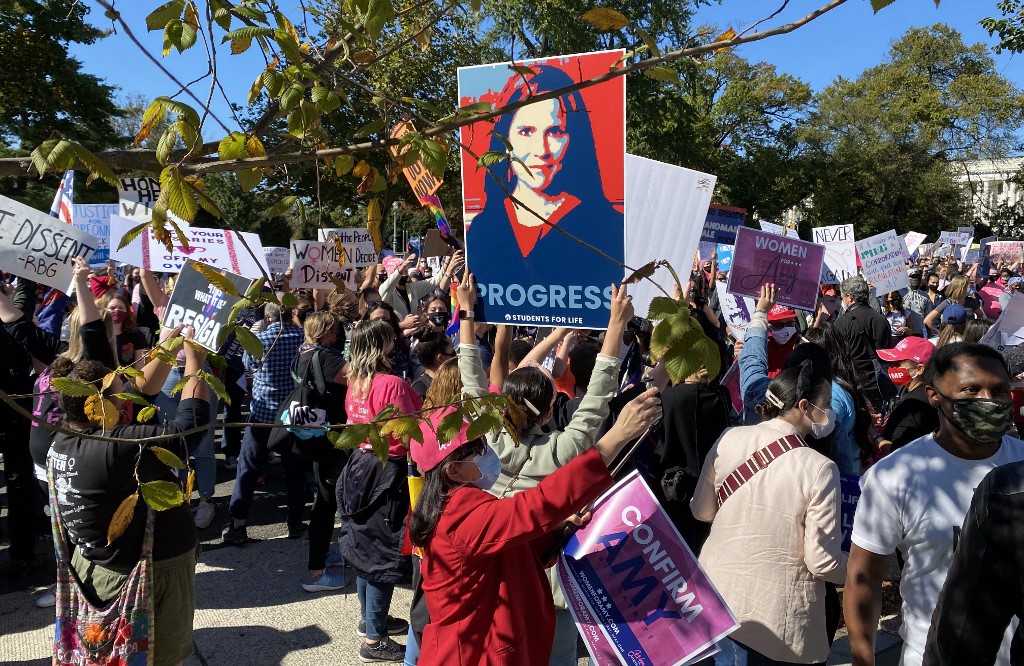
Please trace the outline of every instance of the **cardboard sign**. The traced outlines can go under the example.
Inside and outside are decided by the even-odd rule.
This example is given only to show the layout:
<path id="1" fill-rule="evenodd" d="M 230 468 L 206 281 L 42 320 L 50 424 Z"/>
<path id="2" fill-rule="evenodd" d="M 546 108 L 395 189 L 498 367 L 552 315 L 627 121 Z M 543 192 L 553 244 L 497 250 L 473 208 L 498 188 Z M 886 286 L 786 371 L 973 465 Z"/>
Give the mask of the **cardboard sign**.
<path id="1" fill-rule="evenodd" d="M 110 257 L 110 216 L 117 213 L 118 204 L 77 204 L 72 206 L 72 224 L 77 228 L 97 238 L 101 246 L 91 256 L 90 263 L 102 264 Z"/>
<path id="2" fill-rule="evenodd" d="M 813 228 L 813 241 L 825 247 L 825 257 L 822 269 L 821 284 L 838 284 L 850 277 L 857 275 L 857 255 L 853 225 L 847 224 Z"/>
<path id="3" fill-rule="evenodd" d="M 984 277 L 989 275 L 992 269 L 990 244 L 996 241 L 996 236 L 981 238 L 979 246 L 979 267 L 977 273 L 977 277 Z"/>
<path id="4" fill-rule="evenodd" d="M 0 267 L 13 274 L 65 292 L 70 291 L 74 270 L 73 257 L 82 257 L 89 263 L 101 243 L 98 238 L 47 214 L 24 205 L 6 197 L 0 196 Z"/>
<path id="5" fill-rule="evenodd" d="M 621 280 L 624 259 L 625 81 L 620 77 L 461 128 L 463 200 L 468 265 L 477 278 L 478 298 L 473 308 L 478 322 L 599 329 L 607 326 L 611 283 Z M 505 63 L 458 68 L 460 107 L 491 102 L 496 109 L 542 91 L 555 91 L 596 77 L 622 65 L 623 49 L 515 62 L 518 71 Z M 509 145 L 512 159 L 487 169 L 479 168 L 476 156 L 489 151 L 505 152 Z M 530 206 L 532 212 L 514 205 L 507 192 L 518 192 L 533 202 L 548 201 L 544 207 Z M 521 131 L 532 126 L 537 132 Z"/>
<path id="6" fill-rule="evenodd" d="M 701 238 L 702 241 L 707 241 L 719 244 L 733 245 L 735 243 L 736 231 L 743 225 L 746 215 L 746 209 L 716 205 L 711 205 L 708 210 Z"/>
<path id="7" fill-rule="evenodd" d="M 111 256 L 119 261 L 157 272 L 178 273 L 189 259 L 251 278 L 261 277 L 269 272 L 259 236 L 251 233 L 226 231 L 217 229 L 193 228 L 183 222 L 178 226 L 189 241 L 188 248 L 180 244 L 176 233 L 168 226 L 174 244 L 171 253 L 155 236 L 152 229 L 148 228 L 124 248 L 117 249 L 123 236 L 140 223 L 116 214 L 110 217 L 112 247 Z"/>
<path id="8" fill-rule="evenodd" d="M 699 245 L 701 232 L 706 222 L 708 206 L 711 200 L 716 182 L 716 176 L 632 155 L 626 155 L 626 188 L 628 200 L 626 211 L 626 264 L 639 267 L 655 259 L 666 259 L 678 270 L 688 274 Z M 637 312 L 646 312 L 653 297 L 663 295 L 651 282 L 643 281 L 628 287 Z M 657 274 L 654 279 L 671 281 L 670 276 Z M 620 270 L 615 280 L 623 278 Z"/>
<path id="9" fill-rule="evenodd" d="M 638 472 L 633 472 L 596 501 L 591 522 L 573 536 L 558 560 L 558 575 L 569 607 L 591 655 L 592 662 L 601 666 L 632 664 L 683 665 L 716 652 L 715 644 L 740 627 L 738 622 Z"/>
<path id="10" fill-rule="evenodd" d="M 910 287 L 904 257 L 904 249 L 893 229 L 856 242 L 857 249 L 860 257 L 865 279 L 874 287 L 876 294 L 882 295 Z"/>
<path id="11" fill-rule="evenodd" d="M 230 318 L 231 310 L 241 298 L 232 296 L 212 284 L 208 278 L 194 268 L 194 262 L 188 260 L 182 267 L 179 273 L 165 311 L 162 326 L 172 328 L 180 324 L 194 328 L 194 342 L 213 352 L 218 352 L 217 340 L 222 327 L 231 323 Z M 244 294 L 254 280 L 228 272 L 222 274 L 231 281 L 240 294 Z"/>
<path id="12" fill-rule="evenodd" d="M 439 229 L 429 229 L 425 238 L 423 255 L 427 258 L 449 256 L 453 251 L 451 247 L 442 238 Z"/>
<path id="13" fill-rule="evenodd" d="M 314 241 L 304 240 L 292 240 L 290 247 L 290 263 L 292 270 L 291 287 L 324 288 L 333 287 L 332 276 L 342 280 L 350 288 L 357 288 L 357 270 L 362 270 L 376 262 L 376 255 L 370 235 L 365 229 L 344 228 L 320 230 L 326 238 L 332 232 L 337 233 L 341 242 L 343 254 L 339 255 L 337 245 L 331 240 Z"/>
<path id="14" fill-rule="evenodd" d="M 443 181 L 434 177 L 424 166 L 418 158 L 413 164 L 403 168 L 403 172 L 418 201 L 426 196 L 434 194 L 442 185 Z M 391 132 L 391 138 L 400 138 L 416 128 L 408 121 L 400 121 Z M 397 157 L 400 149 L 398 145 L 390 148 L 393 155 Z"/>
<path id="15" fill-rule="evenodd" d="M 264 247 L 264 253 L 268 268 L 272 277 L 279 276 L 285 272 L 290 267 L 290 253 L 289 248 L 275 247 Z"/>
<path id="16" fill-rule="evenodd" d="M 777 302 L 799 309 L 813 311 L 817 302 L 818 290 L 825 250 L 823 246 L 793 238 L 789 238 L 762 231 L 741 227 L 738 233 L 727 289 L 730 293 L 755 299 L 759 297 L 761 287 L 766 284 L 775 284 L 777 289 Z"/>
<path id="17" fill-rule="evenodd" d="M 855 514 L 861 493 L 860 486 L 860 476 L 852 474 L 840 474 L 841 503 L 841 532 L 842 536 L 841 551 L 849 553 L 851 548 L 853 527 Z"/>

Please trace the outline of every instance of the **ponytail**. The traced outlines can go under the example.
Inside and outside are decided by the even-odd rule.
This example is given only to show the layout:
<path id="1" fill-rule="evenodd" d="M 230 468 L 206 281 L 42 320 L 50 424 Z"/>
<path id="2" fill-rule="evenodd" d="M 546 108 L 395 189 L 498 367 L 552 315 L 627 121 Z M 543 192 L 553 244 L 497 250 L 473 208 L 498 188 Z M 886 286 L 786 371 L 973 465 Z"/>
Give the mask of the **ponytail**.
<path id="1" fill-rule="evenodd" d="M 798 365 L 783 369 L 770 383 L 767 389 L 764 402 L 756 407 L 756 412 L 765 420 L 776 418 L 796 407 L 801 400 L 806 399 L 811 402 L 817 399 L 829 384 L 828 378 L 820 376 L 815 372 L 813 364 L 810 360 L 805 360 Z"/>

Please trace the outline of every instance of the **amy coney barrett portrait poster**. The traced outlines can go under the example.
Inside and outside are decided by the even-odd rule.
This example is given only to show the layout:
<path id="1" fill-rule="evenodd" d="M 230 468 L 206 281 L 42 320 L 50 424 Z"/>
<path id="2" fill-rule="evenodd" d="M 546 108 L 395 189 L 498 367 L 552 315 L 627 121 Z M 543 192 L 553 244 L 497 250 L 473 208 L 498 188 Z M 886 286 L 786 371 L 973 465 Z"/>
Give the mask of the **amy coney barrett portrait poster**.
<path id="1" fill-rule="evenodd" d="M 610 286 L 623 276 L 624 231 L 625 77 L 619 77 L 596 85 L 527 104 L 487 121 L 476 122 L 461 129 L 463 194 L 467 260 L 479 286 L 476 305 L 462 304 L 463 309 L 473 308 L 478 322 L 585 328 L 606 328 L 609 314 Z M 614 68 L 625 53 L 620 50 L 461 68 L 458 73 L 460 107 L 489 102 L 495 109 L 561 90 L 601 75 Z M 478 165 L 478 157 L 490 152 L 506 155 L 486 168 Z"/>

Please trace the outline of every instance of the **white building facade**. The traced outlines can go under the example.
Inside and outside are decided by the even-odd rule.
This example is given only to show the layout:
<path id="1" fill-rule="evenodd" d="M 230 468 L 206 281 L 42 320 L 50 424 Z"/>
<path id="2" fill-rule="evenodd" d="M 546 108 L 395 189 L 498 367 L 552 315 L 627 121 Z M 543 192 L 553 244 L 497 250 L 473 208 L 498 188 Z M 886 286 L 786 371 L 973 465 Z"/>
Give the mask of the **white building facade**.
<path id="1" fill-rule="evenodd" d="M 965 195 L 970 197 L 975 222 L 994 223 L 1001 212 L 1004 217 L 1008 213 L 1016 210 L 1019 216 L 1024 215 L 1024 188 L 1010 180 L 1024 168 L 1024 157 L 1016 157 L 992 160 L 968 160 L 955 164 L 956 179 L 964 186 Z"/>

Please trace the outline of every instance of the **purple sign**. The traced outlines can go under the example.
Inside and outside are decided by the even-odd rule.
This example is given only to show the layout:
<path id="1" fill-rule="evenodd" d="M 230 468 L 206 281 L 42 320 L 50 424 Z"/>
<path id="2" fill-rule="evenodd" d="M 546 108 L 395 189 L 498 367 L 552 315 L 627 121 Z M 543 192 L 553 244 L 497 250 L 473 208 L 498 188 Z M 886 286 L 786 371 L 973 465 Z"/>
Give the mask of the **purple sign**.
<path id="1" fill-rule="evenodd" d="M 858 504 L 861 492 L 859 483 L 861 476 L 852 474 L 840 474 L 841 503 L 841 529 L 842 539 L 841 550 L 848 553 L 850 551 L 855 512 Z"/>
<path id="2" fill-rule="evenodd" d="M 813 311 L 816 306 L 825 248 L 817 244 L 753 229 L 741 227 L 738 232 L 727 289 L 729 293 L 758 298 L 763 285 L 771 283 L 777 287 L 777 302 L 797 309 Z"/>
<path id="3" fill-rule="evenodd" d="M 716 643 L 740 627 L 737 621 L 642 478 L 635 471 L 596 501 L 591 522 L 574 536 L 559 558 L 558 573 L 567 602 L 596 665 L 601 666 L 622 664 L 684 666 L 717 652 Z"/>

